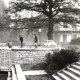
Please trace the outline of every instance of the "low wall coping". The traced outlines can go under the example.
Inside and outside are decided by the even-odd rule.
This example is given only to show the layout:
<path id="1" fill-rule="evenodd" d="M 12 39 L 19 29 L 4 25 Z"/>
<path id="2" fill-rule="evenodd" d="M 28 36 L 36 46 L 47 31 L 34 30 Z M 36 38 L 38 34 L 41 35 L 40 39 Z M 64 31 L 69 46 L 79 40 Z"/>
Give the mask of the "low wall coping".
<path id="1" fill-rule="evenodd" d="M 15 51 L 55 51 L 55 50 L 50 48 L 46 49 L 42 48 L 44 49 L 36 49 L 38 48 L 34 49 L 26 49 L 22 48 L 21 50 L 21 48 L 17 49 L 13 49 L 13 48 L 10 50 Z"/>

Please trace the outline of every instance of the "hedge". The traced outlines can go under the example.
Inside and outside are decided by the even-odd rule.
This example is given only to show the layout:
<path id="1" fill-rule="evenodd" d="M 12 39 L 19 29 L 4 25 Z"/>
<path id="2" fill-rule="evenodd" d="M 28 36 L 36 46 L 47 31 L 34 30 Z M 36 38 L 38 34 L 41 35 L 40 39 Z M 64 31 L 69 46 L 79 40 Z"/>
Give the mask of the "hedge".
<path id="1" fill-rule="evenodd" d="M 67 50 L 63 50 L 56 52 L 52 53 L 54 54 L 48 53 L 46 56 L 46 61 L 44 63 L 40 63 L 32 67 L 32 68 L 39 69 L 45 69 L 48 73 L 52 74 L 56 72 L 57 71 L 61 70 L 62 69 L 68 65 L 73 64 L 71 63 L 75 62 L 79 60 L 79 52 L 74 51 L 76 50 L 71 50 L 65 49 Z"/>

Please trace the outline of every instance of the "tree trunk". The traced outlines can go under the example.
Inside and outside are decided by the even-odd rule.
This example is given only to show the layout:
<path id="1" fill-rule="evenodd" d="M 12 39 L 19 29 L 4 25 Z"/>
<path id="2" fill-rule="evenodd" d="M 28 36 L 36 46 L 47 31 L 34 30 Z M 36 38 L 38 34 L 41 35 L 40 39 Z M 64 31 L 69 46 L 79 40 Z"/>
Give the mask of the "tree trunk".
<path id="1" fill-rule="evenodd" d="M 53 31 L 54 27 L 53 29 L 54 26 L 53 21 L 53 17 L 49 17 L 49 21 L 48 34 L 48 40 L 53 40 Z"/>

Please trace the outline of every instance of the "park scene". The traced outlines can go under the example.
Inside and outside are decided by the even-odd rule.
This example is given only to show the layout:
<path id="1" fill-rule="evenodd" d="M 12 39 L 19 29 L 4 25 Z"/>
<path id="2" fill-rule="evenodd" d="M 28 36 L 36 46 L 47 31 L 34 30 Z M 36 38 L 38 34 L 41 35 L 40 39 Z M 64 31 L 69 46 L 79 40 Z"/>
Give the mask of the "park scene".
<path id="1" fill-rule="evenodd" d="M 80 1 L 78 0 L 12 0 L 0 0 L 0 80 L 79 80 L 80 78 Z"/>

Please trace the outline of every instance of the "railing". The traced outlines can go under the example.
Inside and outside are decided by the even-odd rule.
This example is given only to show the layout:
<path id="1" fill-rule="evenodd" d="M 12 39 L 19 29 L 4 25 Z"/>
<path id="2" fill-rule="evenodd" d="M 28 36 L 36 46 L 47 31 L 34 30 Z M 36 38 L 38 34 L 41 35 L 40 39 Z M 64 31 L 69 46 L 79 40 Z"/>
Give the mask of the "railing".
<path id="1" fill-rule="evenodd" d="M 76 28 L 62 28 L 56 29 L 59 31 L 80 31 L 80 30 L 77 26 Z"/>
<path id="2" fill-rule="evenodd" d="M 11 69 L 12 62 L 11 53 L 12 55 L 11 49 L 0 49 L 0 70 L 3 71 L 10 71 Z"/>

